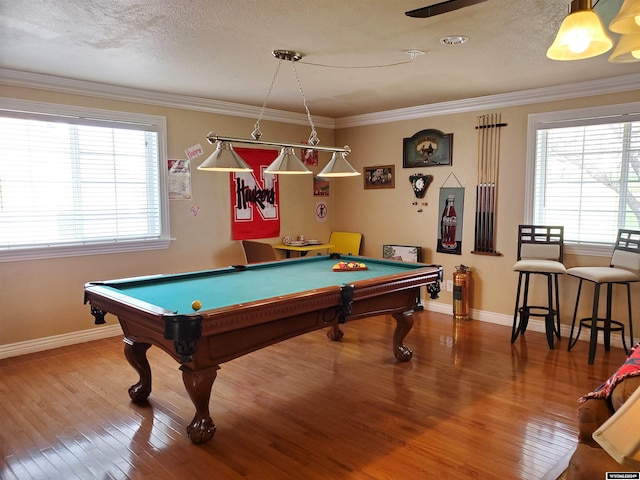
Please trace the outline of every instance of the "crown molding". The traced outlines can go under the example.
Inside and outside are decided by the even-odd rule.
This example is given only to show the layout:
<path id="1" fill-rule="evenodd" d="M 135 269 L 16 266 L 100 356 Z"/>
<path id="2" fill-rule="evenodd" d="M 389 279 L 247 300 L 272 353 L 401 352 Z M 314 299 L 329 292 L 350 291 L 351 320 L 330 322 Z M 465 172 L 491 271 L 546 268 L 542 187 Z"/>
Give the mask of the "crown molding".
<path id="1" fill-rule="evenodd" d="M 258 118 L 261 108 L 253 106 L 198 97 L 152 91 L 53 76 L 0 68 L 0 84 L 12 86 L 46 90 L 69 94 L 80 95 L 159 106 L 250 118 Z M 265 109 L 263 116 L 264 120 L 303 125 L 309 124 L 306 114 L 290 112 L 272 109 Z M 335 125 L 334 119 L 326 117 L 319 117 L 313 116 L 314 124 L 318 127 L 333 129 Z"/>
<path id="2" fill-rule="evenodd" d="M 344 128 L 394 122 L 398 121 L 469 112 L 486 109 L 502 108 L 537 103 L 629 91 L 640 90 L 640 73 L 597 80 L 574 83 L 508 93 L 417 106 L 386 111 L 340 118 L 335 120 L 335 128 Z"/>
<path id="3" fill-rule="evenodd" d="M 317 127 L 333 129 L 354 127 L 469 112 L 486 109 L 501 108 L 597 95 L 639 90 L 640 74 L 628 75 L 501 94 L 417 106 L 333 119 L 328 117 L 314 117 L 314 122 Z M 190 96 L 144 90 L 6 69 L 0 69 L 0 84 L 44 90 L 153 105 L 249 118 L 257 118 L 261 109 L 254 106 Z M 308 120 L 305 114 L 271 109 L 266 109 L 262 118 L 266 120 L 302 125 L 308 125 Z"/>

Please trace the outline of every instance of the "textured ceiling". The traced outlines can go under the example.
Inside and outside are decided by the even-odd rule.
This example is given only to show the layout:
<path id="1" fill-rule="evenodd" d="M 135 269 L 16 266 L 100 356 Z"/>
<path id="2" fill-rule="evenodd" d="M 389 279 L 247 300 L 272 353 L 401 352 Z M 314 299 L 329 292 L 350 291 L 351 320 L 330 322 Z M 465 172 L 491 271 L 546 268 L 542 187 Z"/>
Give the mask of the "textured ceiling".
<path id="1" fill-rule="evenodd" d="M 544 55 L 568 9 L 569 0 L 491 0 L 432 18 L 418 19 L 406 17 L 403 12 L 439 2 L 431 0 L 93 0 L 0 0 L 0 67 L 8 69 L 258 106 L 262 106 L 278 62 L 270 53 L 275 49 L 295 50 L 305 55 L 296 67 L 311 114 L 334 118 L 543 87 L 619 76 L 640 72 L 640 63 L 618 65 L 607 63 L 608 54 L 578 62 L 555 62 Z M 296 112 L 305 111 L 290 62 L 283 62 L 268 103 L 268 107 Z M 599 0 L 595 8 L 607 26 L 623 0 Z M 467 35 L 471 41 L 459 46 L 443 46 L 438 40 L 444 35 Z M 404 51 L 412 49 L 426 52 L 412 60 Z"/>

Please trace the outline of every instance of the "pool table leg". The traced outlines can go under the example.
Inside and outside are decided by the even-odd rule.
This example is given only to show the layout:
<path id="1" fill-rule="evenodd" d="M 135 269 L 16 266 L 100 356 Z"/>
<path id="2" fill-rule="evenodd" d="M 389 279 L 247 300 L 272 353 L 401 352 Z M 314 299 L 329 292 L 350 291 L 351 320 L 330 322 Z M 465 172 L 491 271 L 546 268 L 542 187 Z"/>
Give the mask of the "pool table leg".
<path id="1" fill-rule="evenodd" d="M 187 433 L 191 441 L 195 444 L 201 444 L 211 439 L 215 435 L 216 427 L 210 416 L 209 409 L 209 403 L 213 384 L 220 367 L 217 365 L 209 369 L 198 371 L 192 371 L 183 365 L 179 368 L 182 372 L 183 382 L 190 398 L 196 409 L 195 415 L 191 422 L 187 427 Z"/>
<path id="2" fill-rule="evenodd" d="M 393 338 L 393 349 L 396 359 L 402 362 L 408 362 L 412 357 L 412 351 L 403 344 L 404 339 L 412 328 L 414 323 L 413 312 L 411 311 L 404 312 L 391 314 L 397 323 Z"/>
<path id="3" fill-rule="evenodd" d="M 344 333 L 339 327 L 337 324 L 335 324 L 331 326 L 327 332 L 327 336 L 330 340 L 335 341 L 340 341 L 343 337 Z"/>
<path id="4" fill-rule="evenodd" d="M 147 399 L 151 393 L 152 385 L 152 379 L 150 367 L 146 356 L 146 352 L 151 346 L 151 344 L 145 343 L 137 343 L 128 338 L 124 338 L 125 345 L 124 350 L 125 357 L 130 364 L 139 375 L 139 381 L 130 387 L 128 391 L 131 400 L 135 402 L 141 402 Z"/>

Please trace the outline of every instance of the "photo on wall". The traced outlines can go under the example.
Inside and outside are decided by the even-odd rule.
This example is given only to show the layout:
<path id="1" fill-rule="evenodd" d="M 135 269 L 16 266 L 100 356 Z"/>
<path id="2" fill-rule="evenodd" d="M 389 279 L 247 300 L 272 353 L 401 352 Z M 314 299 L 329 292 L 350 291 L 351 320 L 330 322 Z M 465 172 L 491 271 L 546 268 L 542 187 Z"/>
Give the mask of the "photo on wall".
<path id="1" fill-rule="evenodd" d="M 383 258 L 415 263 L 422 262 L 422 248 L 418 246 L 383 244 Z"/>
<path id="2" fill-rule="evenodd" d="M 462 248 L 462 234 L 464 203 L 464 188 L 460 187 L 441 187 L 439 197 L 439 220 L 438 231 L 437 252 L 460 255 Z"/>

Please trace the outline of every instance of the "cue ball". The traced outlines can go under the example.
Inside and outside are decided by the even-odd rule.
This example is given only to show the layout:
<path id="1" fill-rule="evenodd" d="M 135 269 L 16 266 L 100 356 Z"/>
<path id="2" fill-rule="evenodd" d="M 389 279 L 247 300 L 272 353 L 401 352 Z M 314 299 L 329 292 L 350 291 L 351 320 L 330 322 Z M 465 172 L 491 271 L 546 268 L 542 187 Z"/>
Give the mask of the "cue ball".
<path id="1" fill-rule="evenodd" d="M 193 310 L 196 311 L 197 311 L 202 308 L 202 304 L 201 301 L 197 300 L 194 300 L 191 305 Z"/>

